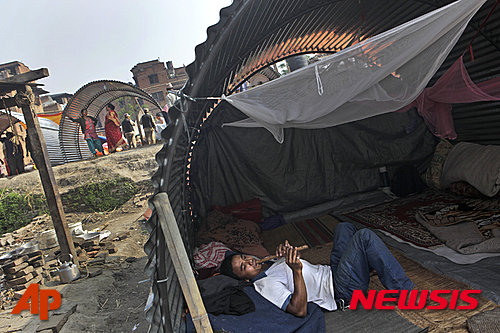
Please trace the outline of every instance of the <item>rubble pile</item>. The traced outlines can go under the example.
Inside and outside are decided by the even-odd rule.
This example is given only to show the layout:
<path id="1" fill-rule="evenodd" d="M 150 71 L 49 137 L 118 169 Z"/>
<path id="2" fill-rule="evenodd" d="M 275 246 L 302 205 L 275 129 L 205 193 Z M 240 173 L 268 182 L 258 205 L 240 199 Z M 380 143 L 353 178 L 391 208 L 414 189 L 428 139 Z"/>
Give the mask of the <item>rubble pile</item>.
<path id="1" fill-rule="evenodd" d="M 11 298 L 15 300 L 20 298 L 30 284 L 35 283 L 44 284 L 51 279 L 51 271 L 57 271 L 57 260 L 54 259 L 47 261 L 41 249 L 30 253 L 23 253 L 8 259 L 3 259 L 1 263 L 3 276 L 2 281 L 3 289 L 2 296 L 6 296 L 13 291 L 14 293 Z"/>

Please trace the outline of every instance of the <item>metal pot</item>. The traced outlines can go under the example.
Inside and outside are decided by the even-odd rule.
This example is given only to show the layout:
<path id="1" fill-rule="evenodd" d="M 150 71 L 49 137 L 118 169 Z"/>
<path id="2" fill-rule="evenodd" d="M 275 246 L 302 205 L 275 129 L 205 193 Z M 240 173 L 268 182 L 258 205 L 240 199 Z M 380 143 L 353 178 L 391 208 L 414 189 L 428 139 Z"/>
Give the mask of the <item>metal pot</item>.
<path id="1" fill-rule="evenodd" d="M 58 258 L 59 265 L 60 263 L 60 268 L 58 269 L 58 273 L 61 283 L 68 283 L 73 281 L 79 278 L 80 276 L 80 272 L 77 265 L 76 265 L 70 261 L 68 262 L 61 263 Z M 70 255 L 71 259 L 69 260 L 72 260 L 72 256 Z"/>

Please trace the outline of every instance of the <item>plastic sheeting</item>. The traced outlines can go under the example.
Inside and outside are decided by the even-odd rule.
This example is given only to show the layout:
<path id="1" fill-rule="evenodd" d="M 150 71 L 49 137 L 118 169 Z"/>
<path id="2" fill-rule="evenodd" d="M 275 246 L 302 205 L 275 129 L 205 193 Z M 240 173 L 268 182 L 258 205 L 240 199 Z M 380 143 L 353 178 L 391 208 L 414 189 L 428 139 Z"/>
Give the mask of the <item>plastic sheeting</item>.
<path id="1" fill-rule="evenodd" d="M 292 127 L 309 129 L 329 127 L 397 110 L 411 103 L 424 89 L 458 40 L 469 21 L 486 0 L 460 0 L 455 2 L 351 47 L 312 65 L 248 91 L 226 97 L 227 101 L 251 118 L 226 125 L 245 127 L 263 127 L 269 130 L 280 144 L 284 141 L 283 129 Z"/>
<path id="2" fill-rule="evenodd" d="M 203 210 L 218 205 L 224 206 L 255 198 L 261 198 L 264 216 L 294 211 L 340 198 L 351 194 L 377 189 L 380 185 L 378 168 L 385 165 L 391 174 L 399 165 L 406 164 L 418 165 L 434 153 L 435 139 L 415 110 L 404 113 L 390 113 L 330 128 L 310 130 L 286 129 L 287 140 L 281 145 L 263 128 L 249 128 L 221 127 L 217 124 L 203 127 L 200 139 L 195 148 L 190 175 L 195 196 L 196 206 Z M 235 120 L 231 116 L 239 112 L 224 102 L 218 115 L 224 115 L 219 122 Z M 206 212 L 200 211 L 201 216 Z"/>

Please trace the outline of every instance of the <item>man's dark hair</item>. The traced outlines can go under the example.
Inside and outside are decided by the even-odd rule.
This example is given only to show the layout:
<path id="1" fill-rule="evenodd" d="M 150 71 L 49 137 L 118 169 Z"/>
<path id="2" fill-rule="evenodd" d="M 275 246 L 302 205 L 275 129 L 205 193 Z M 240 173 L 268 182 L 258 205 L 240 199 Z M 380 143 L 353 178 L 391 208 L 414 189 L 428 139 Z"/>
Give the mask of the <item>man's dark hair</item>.
<path id="1" fill-rule="evenodd" d="M 108 103 L 107 106 L 112 110 L 116 109 L 115 108 L 115 107 L 112 103 Z"/>
<path id="2" fill-rule="evenodd" d="M 225 257 L 225 258 L 222 262 L 219 270 L 221 274 L 228 276 L 232 278 L 240 280 L 240 278 L 234 273 L 232 265 L 232 258 L 236 255 L 241 255 L 241 253 L 237 252 L 233 252 Z"/>
<path id="3" fill-rule="evenodd" d="M 83 113 L 87 111 L 87 109 L 85 108 L 83 109 L 82 109 L 80 113 L 81 113 L 82 116 L 83 114 Z"/>

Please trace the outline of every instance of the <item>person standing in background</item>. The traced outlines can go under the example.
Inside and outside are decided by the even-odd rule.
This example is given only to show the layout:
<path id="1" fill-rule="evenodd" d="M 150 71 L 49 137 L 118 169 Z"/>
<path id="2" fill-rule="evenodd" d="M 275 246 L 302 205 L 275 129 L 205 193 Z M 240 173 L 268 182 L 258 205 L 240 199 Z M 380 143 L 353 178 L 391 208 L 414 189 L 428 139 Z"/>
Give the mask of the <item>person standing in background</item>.
<path id="1" fill-rule="evenodd" d="M 141 124 L 143 128 L 145 134 L 145 138 L 148 145 L 150 144 L 154 144 L 155 142 L 154 132 L 155 126 L 156 125 L 154 121 L 152 116 L 149 114 L 149 110 L 148 108 L 144 108 L 144 113 L 145 113 L 141 118 Z"/>
<path id="2" fill-rule="evenodd" d="M 135 131 L 134 127 L 136 123 L 132 121 L 129 114 L 127 113 L 126 112 L 124 120 L 122 122 L 122 129 L 128 144 L 130 148 L 134 148 L 136 147 L 135 136 Z"/>
<path id="3" fill-rule="evenodd" d="M 81 117 L 77 118 L 71 118 L 70 116 L 66 115 L 67 118 L 72 121 L 78 123 L 86 141 L 90 151 L 95 158 L 99 154 L 103 155 L 104 151 L 102 143 L 97 134 L 96 130 L 97 118 L 87 115 L 87 109 L 83 109 L 81 112 Z"/>
<path id="4" fill-rule="evenodd" d="M 21 141 L 18 135 L 14 136 L 12 132 L 7 132 L 5 137 L 0 138 L 0 142 L 4 143 L 3 147 L 4 151 L 3 152 L 6 159 L 9 170 L 9 175 L 16 175 L 20 174 L 24 172 L 24 151 L 22 146 Z"/>
<path id="5" fill-rule="evenodd" d="M 121 150 L 122 147 L 127 145 L 123 137 L 121 132 L 119 119 L 117 114 L 115 110 L 115 106 L 110 103 L 106 106 L 106 111 L 107 111 L 105 119 L 105 131 L 108 145 L 108 149 L 110 153 L 114 152 L 117 150 Z"/>

